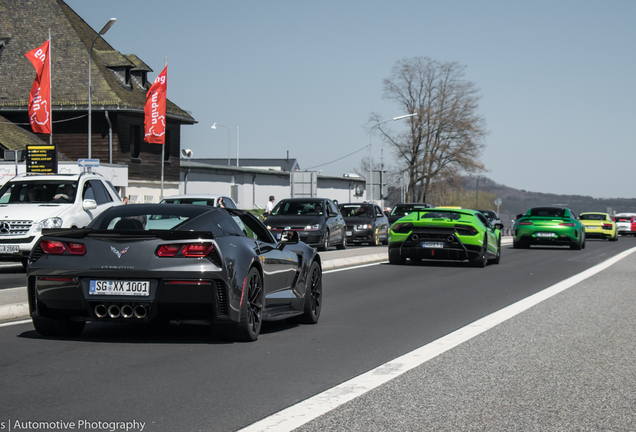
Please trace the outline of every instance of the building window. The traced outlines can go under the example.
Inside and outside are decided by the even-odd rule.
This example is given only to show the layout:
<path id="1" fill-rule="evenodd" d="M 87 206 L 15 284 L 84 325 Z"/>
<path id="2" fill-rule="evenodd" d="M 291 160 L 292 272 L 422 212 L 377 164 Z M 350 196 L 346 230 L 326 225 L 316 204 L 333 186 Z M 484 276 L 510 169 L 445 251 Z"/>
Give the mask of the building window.
<path id="1" fill-rule="evenodd" d="M 132 125 L 130 131 L 130 158 L 138 159 L 140 154 L 142 137 L 141 136 L 141 127 L 138 125 Z"/>

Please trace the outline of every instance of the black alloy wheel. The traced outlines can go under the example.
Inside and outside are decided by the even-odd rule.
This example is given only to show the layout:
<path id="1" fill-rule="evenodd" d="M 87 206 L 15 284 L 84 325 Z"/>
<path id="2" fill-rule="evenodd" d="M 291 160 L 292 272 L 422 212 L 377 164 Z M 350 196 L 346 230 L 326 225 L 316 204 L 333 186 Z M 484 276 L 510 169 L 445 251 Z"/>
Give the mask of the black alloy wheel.
<path id="1" fill-rule="evenodd" d="M 261 329 L 263 309 L 263 287 L 261 275 L 256 268 L 252 267 L 248 273 L 246 280 L 245 289 L 240 310 L 240 320 L 235 329 L 235 340 L 240 341 L 248 342 L 257 340 L 259 334 Z"/>
<path id="2" fill-rule="evenodd" d="M 315 261 L 311 264 L 306 283 L 306 288 L 304 296 L 304 305 L 303 314 L 290 319 L 291 322 L 305 324 L 316 324 L 318 321 L 320 316 L 322 304 L 322 271 L 320 265 Z"/>
<path id="3" fill-rule="evenodd" d="M 329 239 L 330 233 L 328 229 L 325 229 L 324 236 L 322 240 L 321 244 L 318 249 L 321 251 L 327 251 L 329 248 Z"/>
<path id="4" fill-rule="evenodd" d="M 474 258 L 471 264 L 475 267 L 483 268 L 486 267 L 487 263 L 488 263 L 487 256 L 487 237 L 485 236 L 483 241 L 482 248 L 480 251 L 478 256 Z"/>
<path id="5" fill-rule="evenodd" d="M 397 251 L 398 253 L 391 254 L 390 249 L 389 251 L 388 257 L 390 265 L 391 264 L 398 265 L 402 265 L 406 263 L 406 258 L 399 254 L 399 250 Z"/>
<path id="6" fill-rule="evenodd" d="M 496 256 L 494 259 L 490 260 L 490 263 L 497 264 L 501 263 L 500 262 L 501 252 L 501 237 L 500 235 L 498 242 L 498 247 Z"/>

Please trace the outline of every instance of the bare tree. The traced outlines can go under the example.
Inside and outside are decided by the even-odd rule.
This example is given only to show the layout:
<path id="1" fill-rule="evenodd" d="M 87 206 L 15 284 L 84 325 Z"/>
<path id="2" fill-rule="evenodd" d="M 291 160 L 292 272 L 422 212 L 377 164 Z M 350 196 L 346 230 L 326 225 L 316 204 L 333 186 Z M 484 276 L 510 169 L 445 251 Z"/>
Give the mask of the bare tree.
<path id="1" fill-rule="evenodd" d="M 384 79 L 384 97 L 398 103 L 409 114 L 419 114 L 408 119 L 410 130 L 396 135 L 378 126 L 385 141 L 394 149 L 398 159 L 399 169 L 408 178 L 407 201 L 426 202 L 435 186 L 454 181 L 462 174 L 484 171 L 484 165 L 479 159 L 485 146 L 485 121 L 477 112 L 479 98 L 475 84 L 464 79 L 464 67 L 455 62 L 441 63 L 426 57 L 417 57 L 396 62 L 389 78 Z M 381 118 L 373 113 L 370 119 L 375 125 Z"/>

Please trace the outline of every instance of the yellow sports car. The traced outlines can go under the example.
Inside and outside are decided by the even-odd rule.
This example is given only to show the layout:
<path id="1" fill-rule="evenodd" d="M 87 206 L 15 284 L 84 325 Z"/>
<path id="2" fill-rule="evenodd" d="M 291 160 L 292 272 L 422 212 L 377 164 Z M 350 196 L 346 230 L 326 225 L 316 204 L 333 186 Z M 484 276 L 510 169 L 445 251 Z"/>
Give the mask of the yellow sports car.
<path id="1" fill-rule="evenodd" d="M 611 241 L 618 241 L 618 233 L 616 224 L 607 213 L 588 212 L 578 215 L 581 222 L 585 227 L 585 233 L 587 238 L 596 238 L 607 239 Z"/>

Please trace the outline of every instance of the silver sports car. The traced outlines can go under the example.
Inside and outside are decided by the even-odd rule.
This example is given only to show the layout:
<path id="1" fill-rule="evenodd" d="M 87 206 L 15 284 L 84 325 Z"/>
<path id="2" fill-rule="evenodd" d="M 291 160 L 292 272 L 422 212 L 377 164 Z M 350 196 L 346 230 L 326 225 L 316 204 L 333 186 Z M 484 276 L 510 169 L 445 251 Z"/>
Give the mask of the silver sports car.
<path id="1" fill-rule="evenodd" d="M 82 333 L 86 322 L 143 323 L 160 320 L 193 320 L 211 323 L 217 335 L 239 341 L 257 340 L 263 321 L 287 319 L 312 324 L 319 320 L 322 301 L 322 273 L 320 257 L 314 249 L 299 241 L 297 233 L 285 231 L 278 242 L 257 218 L 245 211 L 186 204 L 138 204 L 111 208 L 103 213 L 85 228 L 46 230 L 29 257 L 27 277 L 30 312 L 36 330 L 44 336 L 74 336 Z"/>

